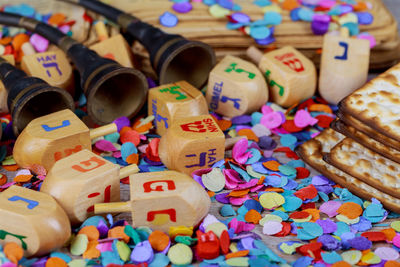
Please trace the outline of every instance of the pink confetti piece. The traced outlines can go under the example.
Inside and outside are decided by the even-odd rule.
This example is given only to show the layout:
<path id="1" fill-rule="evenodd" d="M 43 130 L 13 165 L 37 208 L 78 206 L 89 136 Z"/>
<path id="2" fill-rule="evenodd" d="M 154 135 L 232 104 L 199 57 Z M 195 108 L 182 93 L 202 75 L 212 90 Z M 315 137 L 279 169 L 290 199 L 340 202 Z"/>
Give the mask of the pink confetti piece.
<path id="1" fill-rule="evenodd" d="M 387 261 L 391 260 L 394 261 L 398 259 L 399 257 L 399 252 L 394 249 L 395 248 L 387 247 L 379 247 L 374 251 L 376 255 L 380 257 L 383 260 L 387 260 Z"/>
<path id="2" fill-rule="evenodd" d="M 258 185 L 250 189 L 250 192 L 253 192 L 251 193 L 259 191 L 262 187 L 263 188 L 264 185 L 262 184 L 260 185 Z"/>
<path id="3" fill-rule="evenodd" d="M 251 154 L 251 152 L 246 152 L 246 151 L 248 147 L 248 140 L 245 138 L 241 138 L 243 139 L 239 139 L 235 144 L 232 150 L 232 155 L 234 160 L 240 164 L 244 164 L 247 161 Z"/>
<path id="4" fill-rule="evenodd" d="M 95 143 L 95 147 L 101 151 L 105 151 L 110 152 L 117 151 L 116 147 L 109 141 L 107 140 L 101 139 L 103 140 L 100 140 Z"/>
<path id="5" fill-rule="evenodd" d="M 396 234 L 396 235 L 393 239 L 392 241 L 393 245 L 394 245 L 399 248 L 400 248 L 400 234 Z"/>
<path id="6" fill-rule="evenodd" d="M 271 157 L 273 154 L 273 150 L 264 150 L 263 152 L 263 156 L 267 158 Z"/>
<path id="7" fill-rule="evenodd" d="M 96 246 L 96 250 L 97 248 L 100 252 L 113 251 L 112 246 L 112 242 L 102 242 L 104 243 L 100 243 Z"/>
<path id="8" fill-rule="evenodd" d="M 264 105 L 263 107 L 262 105 L 261 111 L 263 115 L 266 115 L 273 112 L 274 111 L 270 106 L 266 105 Z"/>
<path id="9" fill-rule="evenodd" d="M 10 187 L 11 186 L 17 183 L 15 182 L 10 182 L 5 184 L 1 186 L 0 187 L 1 189 Z"/>
<path id="10" fill-rule="evenodd" d="M 318 121 L 318 120 L 312 117 L 308 111 L 304 110 L 298 110 L 295 115 L 294 118 L 294 123 L 296 127 L 302 128 L 306 127 L 310 125 L 315 125 Z"/>
<path id="11" fill-rule="evenodd" d="M 247 200 L 252 199 L 247 195 L 245 196 L 240 198 L 232 197 L 229 199 L 230 203 L 231 204 L 236 206 L 243 205 L 243 203 Z"/>
<path id="12" fill-rule="evenodd" d="M 283 226 L 281 222 L 275 221 L 266 221 L 263 227 L 263 233 L 266 235 L 273 235 L 278 233 L 282 231 Z"/>
<path id="13" fill-rule="evenodd" d="M 342 204 L 340 201 L 335 201 L 331 200 L 331 201 L 326 202 L 321 205 L 320 208 L 320 212 L 327 214 L 329 217 L 333 217 L 337 215 L 338 213 L 337 211 Z"/>
<path id="14" fill-rule="evenodd" d="M 114 152 L 113 152 L 112 156 L 116 158 L 121 158 L 121 152 L 120 151 L 116 151 Z"/>
<path id="15" fill-rule="evenodd" d="M 247 189 L 252 187 L 256 185 L 257 185 L 258 181 L 258 179 L 253 179 L 249 181 L 249 182 L 241 184 L 240 183 L 237 187 L 237 189 L 243 190 L 241 189 Z"/>
<path id="16" fill-rule="evenodd" d="M 278 112 L 272 112 L 267 114 L 262 117 L 260 123 L 269 129 L 273 129 L 279 127 L 282 123 L 283 122 L 281 114 Z"/>

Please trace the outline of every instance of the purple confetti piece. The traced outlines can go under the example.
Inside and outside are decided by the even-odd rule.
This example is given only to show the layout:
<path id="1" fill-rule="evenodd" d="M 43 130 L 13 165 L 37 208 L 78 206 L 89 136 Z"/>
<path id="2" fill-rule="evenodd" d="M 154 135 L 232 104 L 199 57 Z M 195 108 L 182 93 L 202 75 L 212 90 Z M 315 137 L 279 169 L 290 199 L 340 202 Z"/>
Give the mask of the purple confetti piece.
<path id="1" fill-rule="evenodd" d="M 242 116 L 237 116 L 232 118 L 231 121 L 234 124 L 246 124 L 251 123 L 252 119 L 251 116 L 247 115 L 240 115 Z"/>
<path id="2" fill-rule="evenodd" d="M 117 126 L 118 132 L 124 127 L 126 127 L 124 126 L 130 127 L 130 122 L 129 118 L 125 117 L 120 117 L 116 119 L 112 122 L 115 123 Z"/>
<path id="3" fill-rule="evenodd" d="M 358 250 L 366 250 L 371 248 L 372 246 L 372 242 L 365 237 L 361 236 L 348 240 L 348 241 L 351 247 Z"/>

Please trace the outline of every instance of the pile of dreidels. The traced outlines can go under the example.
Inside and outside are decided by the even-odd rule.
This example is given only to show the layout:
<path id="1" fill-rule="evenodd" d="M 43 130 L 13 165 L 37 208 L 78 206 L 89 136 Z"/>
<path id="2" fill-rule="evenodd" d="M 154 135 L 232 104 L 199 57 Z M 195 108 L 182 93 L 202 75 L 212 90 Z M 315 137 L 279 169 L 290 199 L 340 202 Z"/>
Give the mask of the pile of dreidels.
<path id="1" fill-rule="evenodd" d="M 400 213 L 400 63 L 366 84 L 342 100 L 339 104 L 338 119 L 331 124 L 331 129 L 326 129 L 316 137 L 297 147 L 296 151 L 302 159 L 322 174 L 359 196 L 367 199 L 376 198 L 388 209 Z"/>

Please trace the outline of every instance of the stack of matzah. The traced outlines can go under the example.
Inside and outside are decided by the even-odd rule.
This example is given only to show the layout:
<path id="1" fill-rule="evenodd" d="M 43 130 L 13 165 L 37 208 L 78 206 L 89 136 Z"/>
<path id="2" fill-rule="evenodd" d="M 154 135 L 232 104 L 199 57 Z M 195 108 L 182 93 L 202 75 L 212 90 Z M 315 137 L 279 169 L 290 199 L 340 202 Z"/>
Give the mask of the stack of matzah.
<path id="1" fill-rule="evenodd" d="M 361 197 L 368 199 L 373 197 L 379 200 L 388 208 L 400 214 L 400 64 L 398 64 L 342 100 L 339 105 L 338 119 L 330 126 L 334 129 L 327 129 L 315 138 L 304 143 L 295 150 L 301 158 L 324 175 Z"/>

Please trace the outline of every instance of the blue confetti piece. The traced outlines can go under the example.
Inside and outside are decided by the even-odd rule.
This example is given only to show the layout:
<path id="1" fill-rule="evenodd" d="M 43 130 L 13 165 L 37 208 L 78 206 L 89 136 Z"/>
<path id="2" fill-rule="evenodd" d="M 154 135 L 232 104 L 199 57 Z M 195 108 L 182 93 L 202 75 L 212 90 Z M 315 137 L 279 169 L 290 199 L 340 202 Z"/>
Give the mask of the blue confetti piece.
<path id="1" fill-rule="evenodd" d="M 295 267 L 302 267 L 311 265 L 311 264 L 313 260 L 313 258 L 306 256 L 302 256 L 304 257 L 301 257 L 294 262 L 293 262 L 292 266 Z"/>
<path id="2" fill-rule="evenodd" d="M 50 257 L 57 257 L 63 260 L 67 263 L 68 263 L 72 260 L 70 256 L 66 254 L 59 252 L 52 252 L 50 255 Z"/>
<path id="3" fill-rule="evenodd" d="M 117 143 L 120 137 L 120 134 L 117 132 L 113 133 L 112 133 L 104 136 L 104 139 L 111 142 L 112 143 Z"/>
<path id="4" fill-rule="evenodd" d="M 122 265 L 125 263 L 120 259 L 119 255 L 112 251 L 106 251 L 101 253 L 101 260 L 103 265 L 106 266 L 110 264 L 115 264 Z"/>
<path id="5" fill-rule="evenodd" d="M 262 39 L 255 39 L 256 43 L 260 45 L 268 45 L 275 42 L 276 41 L 274 37 L 271 34 L 269 37 Z"/>
<path id="6" fill-rule="evenodd" d="M 299 21 L 300 19 L 299 14 L 299 10 L 300 12 L 301 8 L 296 8 L 290 11 L 290 17 L 292 21 Z"/>
<path id="7" fill-rule="evenodd" d="M 258 6 L 263 7 L 270 5 L 271 5 L 271 1 L 269 0 L 255 0 L 253 3 L 253 4 Z"/>
<path id="8" fill-rule="evenodd" d="M 274 211 L 270 214 L 275 215 L 281 217 L 283 221 L 287 221 L 289 219 L 289 215 L 288 214 L 284 212 L 279 210 L 276 210 Z"/>
<path id="9" fill-rule="evenodd" d="M 297 170 L 294 168 L 290 166 L 286 165 L 280 165 L 278 168 L 281 173 L 288 176 L 295 175 L 297 174 Z"/>
<path id="10" fill-rule="evenodd" d="M 226 25 L 226 28 L 230 30 L 235 30 L 245 26 L 245 24 L 239 23 L 228 22 Z"/>
<path id="11" fill-rule="evenodd" d="M 250 36 L 255 39 L 262 39 L 266 38 L 270 36 L 271 32 L 269 28 L 265 26 L 251 26 L 250 29 Z"/>
<path id="12" fill-rule="evenodd" d="M 297 182 L 291 179 L 289 179 L 287 184 L 283 187 L 283 189 L 288 190 L 293 190 L 293 189 L 297 188 L 298 184 Z"/>
<path id="13" fill-rule="evenodd" d="M 247 182 L 249 182 L 251 178 L 248 173 L 240 168 L 229 162 L 230 167 L 236 171 L 237 172 L 238 172 L 241 177 Z"/>
<path id="14" fill-rule="evenodd" d="M 281 24 L 282 20 L 282 15 L 276 12 L 266 12 L 264 15 L 264 22 L 265 20 L 268 25 L 277 25 Z"/>
<path id="15" fill-rule="evenodd" d="M 301 167 L 305 167 L 305 163 L 301 160 L 292 160 L 287 163 L 285 164 L 289 166 L 290 166 L 294 168 Z"/>
<path id="16" fill-rule="evenodd" d="M 293 196 L 285 196 L 285 202 L 282 206 L 285 210 L 285 211 L 289 212 L 297 210 L 303 203 L 303 202 L 300 198 Z"/>
<path id="17" fill-rule="evenodd" d="M 252 164 L 258 162 L 261 158 L 261 154 L 259 150 L 255 148 L 250 148 L 250 149 L 246 151 L 246 152 L 250 151 L 252 155 L 252 157 L 251 157 L 247 160 L 245 164 Z"/>
<path id="18" fill-rule="evenodd" d="M 236 216 L 236 212 L 230 204 L 226 204 L 221 207 L 220 212 L 221 216 L 226 217 L 232 216 Z"/>
<path id="19" fill-rule="evenodd" d="M 350 37 L 351 36 L 355 36 L 359 34 L 360 32 L 359 25 L 357 23 L 349 22 L 347 23 L 345 23 L 341 26 L 344 27 L 348 28 L 349 32 Z"/>
<path id="20" fill-rule="evenodd" d="M 306 8 L 302 7 L 304 8 L 300 8 L 299 12 L 298 10 L 298 15 L 301 20 L 304 21 L 311 22 L 313 18 L 314 12 L 310 9 Z"/>
<path id="21" fill-rule="evenodd" d="M 117 162 L 116 158 L 108 156 L 107 156 L 103 157 L 103 158 L 109 161 L 114 164 L 117 164 Z"/>
<path id="22" fill-rule="evenodd" d="M 321 255 L 324 262 L 329 264 L 333 264 L 342 260 L 342 257 L 337 252 L 333 251 L 334 252 L 322 252 Z"/>
<path id="23" fill-rule="evenodd" d="M 208 5 L 206 6 L 211 6 L 215 4 L 216 4 L 216 0 L 203 0 L 203 4 Z"/>
<path id="24" fill-rule="evenodd" d="M 249 261 L 249 266 L 252 267 L 267 266 L 271 266 L 272 264 L 271 262 L 264 258 L 258 257 L 256 258 L 250 258 Z"/>
<path id="25" fill-rule="evenodd" d="M 166 10 L 159 18 L 159 20 L 160 24 L 166 27 L 175 27 L 178 23 L 178 19 L 176 15 L 167 11 Z"/>
<path id="26" fill-rule="evenodd" d="M 342 234 L 350 231 L 350 226 L 343 222 L 336 222 L 337 228 L 337 229 L 334 233 L 334 235 L 339 236 L 343 235 Z"/>
<path id="27" fill-rule="evenodd" d="M 259 112 L 255 112 L 251 114 L 251 125 L 253 126 L 260 123 L 261 119 L 263 115 L 263 114 Z"/>
<path id="28" fill-rule="evenodd" d="M 259 202 L 260 201 L 257 201 L 253 199 L 248 199 L 250 200 L 246 200 L 243 204 L 243 206 L 244 206 L 249 210 L 253 209 L 259 212 L 262 212 L 263 210 L 263 208 Z"/>
<path id="29" fill-rule="evenodd" d="M 239 215 L 243 215 L 243 216 L 249 211 L 243 204 L 237 211 Z"/>
<path id="30" fill-rule="evenodd" d="M 320 236 L 323 234 L 323 230 L 321 226 L 316 223 L 310 222 L 305 222 L 303 223 L 302 223 L 297 224 L 303 228 L 301 229 L 297 229 L 297 237 L 302 240 L 310 240 Z"/>
<path id="31" fill-rule="evenodd" d="M 216 162 L 212 165 L 212 168 L 221 168 L 221 170 L 225 168 L 224 166 L 225 162 L 225 160 L 221 160 Z"/>
<path id="32" fill-rule="evenodd" d="M 169 257 L 162 253 L 155 253 L 153 261 L 147 266 L 152 267 L 164 267 L 168 265 L 169 263 Z"/>
<path id="33" fill-rule="evenodd" d="M 121 155 L 123 160 L 126 161 L 126 159 L 129 155 L 138 153 L 138 151 L 136 147 L 133 143 L 129 142 L 125 142 L 121 147 Z"/>
<path id="34" fill-rule="evenodd" d="M 265 177 L 264 185 L 268 186 L 269 185 L 273 187 L 281 187 L 285 186 L 288 182 L 288 181 L 287 177 L 283 176 L 281 177 L 273 175 L 272 175 Z"/>

